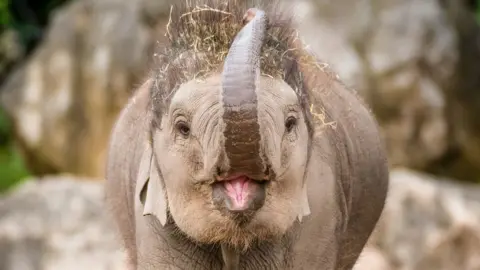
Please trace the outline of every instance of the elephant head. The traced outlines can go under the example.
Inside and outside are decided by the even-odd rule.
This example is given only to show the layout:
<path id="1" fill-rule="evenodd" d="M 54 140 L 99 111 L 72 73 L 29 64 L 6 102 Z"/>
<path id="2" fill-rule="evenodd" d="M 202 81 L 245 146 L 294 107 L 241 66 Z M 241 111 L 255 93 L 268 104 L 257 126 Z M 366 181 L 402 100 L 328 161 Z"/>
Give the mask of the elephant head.
<path id="1" fill-rule="evenodd" d="M 251 9 L 244 19 L 246 23 L 234 38 L 221 68 L 202 79 L 191 79 L 181 84 L 173 94 L 169 103 L 160 115 L 160 124 L 151 130 L 152 148 L 145 156 L 144 164 L 152 170 L 142 199 L 145 205 L 144 214 L 154 214 L 165 224 L 168 212 L 179 229 L 191 238 L 202 243 L 228 243 L 245 248 L 255 239 L 266 239 L 282 235 L 290 228 L 297 218 L 309 213 L 304 180 L 307 171 L 309 138 L 307 125 L 301 102 L 293 88 L 282 79 L 261 75 L 260 60 L 268 23 L 266 12 Z"/>

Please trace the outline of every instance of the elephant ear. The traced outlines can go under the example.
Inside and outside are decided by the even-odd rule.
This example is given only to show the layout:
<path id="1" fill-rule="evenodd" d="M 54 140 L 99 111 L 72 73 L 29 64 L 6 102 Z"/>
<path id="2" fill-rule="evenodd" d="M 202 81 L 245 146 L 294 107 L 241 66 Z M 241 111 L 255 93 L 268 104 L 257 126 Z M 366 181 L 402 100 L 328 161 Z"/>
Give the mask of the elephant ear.
<path id="1" fill-rule="evenodd" d="M 300 195 L 301 197 L 301 202 L 300 209 L 298 215 L 298 220 L 301 222 L 304 216 L 307 216 L 311 214 L 308 198 L 307 185 L 306 180 L 305 183 L 303 185 L 302 190 Z"/>
<path id="2" fill-rule="evenodd" d="M 156 217 L 164 227 L 167 220 L 167 206 L 165 193 L 160 173 L 156 165 L 156 159 L 150 142 L 148 142 L 143 152 L 138 171 L 137 178 L 136 198 L 138 198 L 143 208 L 143 216 L 152 215 Z"/>

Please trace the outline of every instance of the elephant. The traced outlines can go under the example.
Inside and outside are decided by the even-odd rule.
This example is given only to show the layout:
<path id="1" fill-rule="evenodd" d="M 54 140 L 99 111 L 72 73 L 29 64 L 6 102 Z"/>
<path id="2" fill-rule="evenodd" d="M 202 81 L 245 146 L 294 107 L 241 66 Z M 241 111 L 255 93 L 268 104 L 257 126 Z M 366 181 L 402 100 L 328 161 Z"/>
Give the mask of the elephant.
<path id="1" fill-rule="evenodd" d="M 200 0 L 193 4 L 186 0 L 173 3 L 166 32 L 170 42 L 160 46 L 150 73 L 132 95 L 120 113 L 112 129 L 106 165 L 105 201 L 127 255 L 129 269 L 316 269 L 335 270 L 352 269 L 376 226 L 383 210 L 388 191 L 389 177 L 388 162 L 378 123 L 368 106 L 354 90 L 350 89 L 301 42 L 290 13 L 267 1 L 250 1 Z"/>

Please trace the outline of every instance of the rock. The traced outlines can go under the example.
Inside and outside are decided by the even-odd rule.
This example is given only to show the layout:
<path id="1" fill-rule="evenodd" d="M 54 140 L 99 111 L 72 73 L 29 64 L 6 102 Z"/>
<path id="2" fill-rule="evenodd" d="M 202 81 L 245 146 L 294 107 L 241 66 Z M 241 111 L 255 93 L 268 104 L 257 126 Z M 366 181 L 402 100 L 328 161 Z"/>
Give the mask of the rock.
<path id="1" fill-rule="evenodd" d="M 136 85 L 140 83 L 147 73 L 153 47 L 157 39 L 153 29 L 147 24 L 140 7 L 141 1 L 109 0 L 102 1 L 90 0 L 82 0 L 71 2 L 55 12 L 43 42 L 36 50 L 24 66 L 15 71 L 3 87 L 2 96 L 2 105 L 14 123 L 16 138 L 31 172 L 38 175 L 60 172 L 67 172 L 82 176 L 99 177 L 103 175 L 106 145 L 115 118 Z M 157 14 L 150 7 L 149 14 Z"/>
<path id="2" fill-rule="evenodd" d="M 76 179 L 66 176 L 47 177 L 41 181 L 29 181 L 11 192 L 0 199 L 0 270 L 56 270 L 60 269 L 77 270 L 93 269 L 98 270 L 123 270 L 123 254 L 120 249 L 110 221 L 103 206 L 103 185 L 92 179 Z"/>
<path id="3" fill-rule="evenodd" d="M 55 270 L 59 269 L 78 270 L 88 269 L 103 270 L 123 270 L 124 256 L 119 244 L 112 221 L 106 212 L 103 202 L 103 182 L 90 179 L 80 179 L 69 176 L 45 177 L 42 181 L 29 181 L 6 194 L 0 197 L 0 270 Z M 406 169 L 396 169 L 391 172 L 391 186 L 385 210 L 375 231 L 360 258 L 354 270 L 480 270 L 480 186 L 459 184 L 451 180 L 441 179 Z"/>
<path id="4" fill-rule="evenodd" d="M 359 262 L 356 270 L 370 270 L 370 263 L 385 264 L 385 257 L 388 265 L 381 269 L 402 270 L 442 270 L 461 269 L 469 270 L 480 269 L 480 186 L 455 183 L 451 180 L 434 178 L 428 175 L 405 169 L 396 169 L 391 174 L 391 180 L 390 191 L 385 208 L 376 231 L 370 239 L 369 248 L 365 250 L 364 259 Z"/>

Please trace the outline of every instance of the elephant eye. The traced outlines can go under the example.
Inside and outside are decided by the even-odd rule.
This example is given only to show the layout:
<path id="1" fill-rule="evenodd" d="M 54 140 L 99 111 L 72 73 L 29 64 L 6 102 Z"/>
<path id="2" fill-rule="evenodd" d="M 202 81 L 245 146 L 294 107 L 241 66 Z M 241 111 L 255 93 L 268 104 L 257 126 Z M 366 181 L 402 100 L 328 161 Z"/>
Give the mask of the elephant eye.
<path id="1" fill-rule="evenodd" d="M 287 132 L 291 132 L 297 123 L 297 119 L 295 117 L 291 116 L 289 117 L 288 117 L 285 123 L 285 127 L 287 131 Z"/>
<path id="2" fill-rule="evenodd" d="M 184 136 L 188 136 L 190 133 L 190 128 L 186 122 L 182 121 L 178 121 L 176 124 L 176 128 L 178 132 Z"/>

